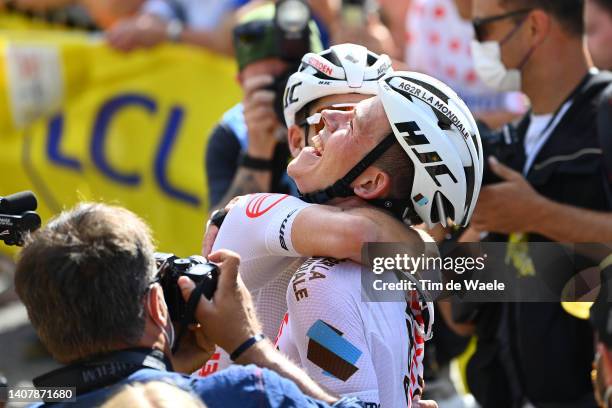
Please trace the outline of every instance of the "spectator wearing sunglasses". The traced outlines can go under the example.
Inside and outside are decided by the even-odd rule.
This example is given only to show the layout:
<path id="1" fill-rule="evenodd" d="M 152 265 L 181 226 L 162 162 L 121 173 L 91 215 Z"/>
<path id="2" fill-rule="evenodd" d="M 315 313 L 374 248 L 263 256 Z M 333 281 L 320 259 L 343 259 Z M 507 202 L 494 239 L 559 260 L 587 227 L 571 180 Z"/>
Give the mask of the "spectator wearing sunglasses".
<path id="1" fill-rule="evenodd" d="M 410 70 L 426 73 L 445 82 L 460 95 L 474 114 L 476 118 L 484 122 L 491 128 L 495 129 L 523 114 L 526 110 L 526 99 L 520 92 L 498 92 L 487 87 L 479 78 L 475 71 L 471 55 L 470 43 L 474 36 L 471 20 L 472 0 L 411 0 L 407 15 L 406 24 L 405 60 Z"/>
<path id="2" fill-rule="evenodd" d="M 473 229 L 487 236 L 487 241 L 512 242 L 604 242 L 610 238 L 610 230 L 605 227 L 611 205 L 596 123 L 598 101 L 603 91 L 612 79 L 610 75 L 593 72 L 583 45 L 583 2 L 579 0 L 474 0 L 473 21 L 477 40 L 471 44 L 476 71 L 486 84 L 499 91 L 522 91 L 531 99 L 531 110 L 515 125 L 507 128 L 516 138 L 516 152 L 502 164 L 491 158 L 489 167 L 502 181 L 482 188 L 472 224 Z M 562 407 L 595 407 L 589 376 L 593 352 L 592 334 L 587 324 L 564 313 L 560 305 L 552 303 L 515 303 L 511 304 L 491 304 L 477 309 L 472 315 L 478 337 L 477 350 L 468 367 L 469 387 L 483 407 L 547 406 Z M 536 279 L 544 270 L 547 261 L 522 249 L 508 255 L 511 260 L 525 256 L 532 260 L 534 277 L 528 277 L 518 263 L 512 262 L 522 279 Z M 562 279 L 568 279 L 577 273 L 569 259 L 556 273 Z"/>

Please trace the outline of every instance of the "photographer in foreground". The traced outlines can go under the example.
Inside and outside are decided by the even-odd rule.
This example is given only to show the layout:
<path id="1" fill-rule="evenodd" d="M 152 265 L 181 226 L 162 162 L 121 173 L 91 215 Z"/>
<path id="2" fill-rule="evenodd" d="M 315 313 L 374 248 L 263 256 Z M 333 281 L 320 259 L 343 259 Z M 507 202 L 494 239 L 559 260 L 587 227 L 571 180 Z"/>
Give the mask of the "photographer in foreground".
<path id="1" fill-rule="evenodd" d="M 309 377 L 278 353 L 269 341 L 259 336 L 260 330 L 248 292 L 237 275 L 239 261 L 236 255 L 226 251 L 218 251 L 208 258 L 218 264 L 218 284 L 210 302 L 195 297 L 187 306 L 200 300 L 196 315 L 202 325 L 192 325 L 176 349 L 173 323 L 157 274 L 150 232 L 145 223 L 128 210 L 102 204 L 80 204 L 74 209 L 63 213 L 29 238 L 20 256 L 15 279 L 17 292 L 27 308 L 29 317 L 42 342 L 58 361 L 69 365 L 34 379 L 36 387 L 76 387 L 76 406 L 98 406 L 120 387 L 129 383 L 163 380 L 196 393 L 208 407 L 243 406 L 278 406 L 282 405 L 323 407 L 332 402 L 337 406 L 360 406 L 353 400 L 338 400 L 324 392 Z M 192 378 L 173 371 L 190 373 L 206 361 L 212 348 L 208 341 L 214 342 L 231 353 L 236 364 L 258 364 L 246 367 L 237 366 L 203 379 Z M 178 282 L 186 300 L 195 285 L 188 277 L 181 277 Z M 296 383 L 280 377 L 278 372 Z"/>

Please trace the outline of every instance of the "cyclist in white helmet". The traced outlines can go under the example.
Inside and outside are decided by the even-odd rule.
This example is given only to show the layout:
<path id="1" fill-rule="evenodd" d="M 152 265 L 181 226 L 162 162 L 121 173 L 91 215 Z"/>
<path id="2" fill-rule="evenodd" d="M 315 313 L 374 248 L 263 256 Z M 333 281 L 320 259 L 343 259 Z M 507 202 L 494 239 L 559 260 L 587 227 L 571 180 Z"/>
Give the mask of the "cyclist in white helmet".
<path id="1" fill-rule="evenodd" d="M 374 54 L 362 46 L 351 44 L 341 44 L 333 47 L 318 54 L 309 52 L 304 56 L 297 72 L 291 76 L 286 87 L 284 116 L 287 123 L 289 144 L 292 155 L 296 156 L 305 145 L 312 145 L 312 137 L 320 130 L 318 126 L 309 126 L 304 119 L 324 109 L 343 109 L 352 110 L 354 105 L 360 101 L 376 94 L 378 87 L 376 81 L 391 70 L 391 61 L 388 56 Z M 274 337 L 286 311 L 285 293 L 289 278 L 302 262 L 287 257 L 284 264 L 276 266 L 276 270 L 281 271 L 275 279 L 266 279 L 266 285 L 257 286 L 254 300 L 264 327 L 264 333 L 270 337 Z M 205 368 L 205 373 L 209 374 L 230 364 L 226 354 L 220 352 Z M 346 248 L 335 247 L 335 253 L 341 254 L 350 249 L 351 238 L 347 237 L 343 244 Z M 331 67 L 336 67 L 335 78 L 328 78 Z M 353 245 L 359 251 L 361 240 Z M 309 251 L 303 255 L 311 255 L 320 253 Z M 257 276 L 257 272 L 251 271 L 250 276 Z M 319 249 L 314 246 L 313 251 Z"/>
<path id="2" fill-rule="evenodd" d="M 327 126 L 313 138 L 315 146 L 305 146 L 288 169 L 307 199 L 320 202 L 355 195 L 388 209 L 400 219 L 407 222 L 421 220 L 430 225 L 450 219 L 463 226 L 468 221 L 475 203 L 482 175 L 482 154 L 475 124 L 465 106 L 451 90 L 431 78 L 410 73 L 392 74 L 377 86 L 383 96 L 358 103 L 356 111 L 327 110 L 308 116 L 305 121 L 311 125 L 323 122 Z M 423 342 L 428 324 L 418 302 L 377 304 L 360 302 L 360 266 L 351 262 L 326 259 L 310 259 L 295 276 L 288 291 L 289 318 L 280 335 L 279 346 L 299 361 L 319 382 L 338 393 L 359 395 L 366 402 L 385 406 L 411 406 L 421 393 Z M 326 206 L 309 206 L 284 196 L 250 196 L 239 201 L 228 215 L 215 245 L 236 250 L 243 255 L 242 274 L 247 286 L 265 285 L 277 260 L 282 257 L 312 254 L 359 260 L 359 251 L 349 252 L 350 246 L 333 246 L 337 242 L 343 243 L 342 222 L 355 221 L 359 216 L 371 220 L 382 214 L 379 210 L 360 208 L 343 213 Z M 414 231 L 406 229 L 412 236 L 402 240 L 397 229 L 392 232 L 381 223 L 373 223 L 367 239 L 414 241 L 420 239 Z M 332 61 L 313 61 L 309 65 L 324 74 L 319 80 L 324 83 L 340 79 Z M 246 242 L 236 244 L 235 235 L 249 235 L 248 244 L 256 247 L 261 241 L 260 250 L 240 248 Z M 296 99 L 288 85 L 286 101 Z M 267 277 L 252 272 L 259 268 L 268 273 Z M 343 58 L 354 59 L 354 54 L 345 54 Z"/>

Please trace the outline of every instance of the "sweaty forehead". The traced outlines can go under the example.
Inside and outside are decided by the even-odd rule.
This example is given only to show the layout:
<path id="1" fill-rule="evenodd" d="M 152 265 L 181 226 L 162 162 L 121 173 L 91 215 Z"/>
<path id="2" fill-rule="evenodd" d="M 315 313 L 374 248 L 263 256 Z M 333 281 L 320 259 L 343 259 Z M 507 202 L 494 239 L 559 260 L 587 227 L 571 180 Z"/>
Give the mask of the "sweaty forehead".
<path id="1" fill-rule="evenodd" d="M 372 97 L 360 102 L 355 109 L 355 120 L 354 124 L 355 130 L 360 137 L 366 137 L 373 140 L 375 143 L 381 141 L 386 135 L 390 133 L 391 128 L 381 101 L 379 97 Z"/>

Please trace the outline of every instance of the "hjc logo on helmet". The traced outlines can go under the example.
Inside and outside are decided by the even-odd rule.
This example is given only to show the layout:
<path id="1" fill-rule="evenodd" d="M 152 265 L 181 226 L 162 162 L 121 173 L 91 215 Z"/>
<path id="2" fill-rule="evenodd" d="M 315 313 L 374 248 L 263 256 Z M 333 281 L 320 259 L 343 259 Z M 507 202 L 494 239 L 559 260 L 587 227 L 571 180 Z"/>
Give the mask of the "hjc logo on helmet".
<path id="1" fill-rule="evenodd" d="M 402 122 L 394 124 L 397 130 L 401 133 L 403 138 L 412 148 L 413 153 L 418 157 L 421 162 L 425 164 L 440 163 L 424 167 L 438 187 L 442 187 L 436 177 L 446 174 L 450 176 L 454 183 L 459 182 L 447 166 L 443 164 L 440 156 L 435 150 L 427 153 L 420 153 L 412 146 L 419 145 L 429 145 L 430 143 L 425 134 L 421 130 L 416 122 L 412 121 L 408 122 Z"/>

